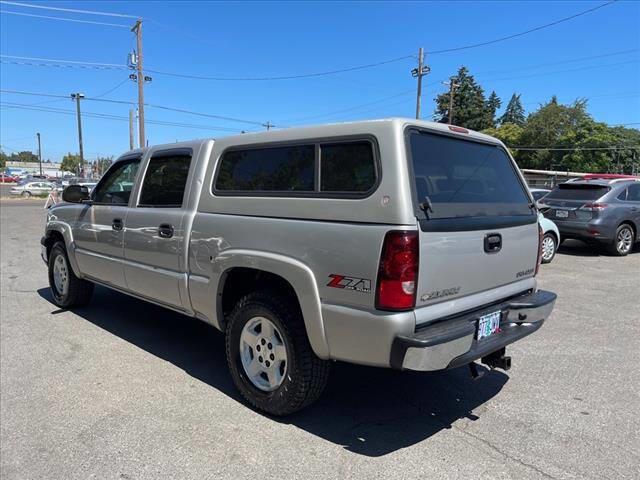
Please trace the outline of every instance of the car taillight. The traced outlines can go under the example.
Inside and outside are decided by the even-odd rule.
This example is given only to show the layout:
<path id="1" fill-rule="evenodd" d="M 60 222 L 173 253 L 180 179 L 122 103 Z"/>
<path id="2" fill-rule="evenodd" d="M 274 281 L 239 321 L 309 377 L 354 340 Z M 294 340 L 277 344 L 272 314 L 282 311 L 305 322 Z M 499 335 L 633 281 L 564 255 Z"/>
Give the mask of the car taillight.
<path id="1" fill-rule="evenodd" d="M 544 233 L 540 225 L 538 225 L 539 229 L 539 236 L 538 249 L 537 262 L 536 264 L 534 276 L 538 275 L 539 268 L 541 264 L 542 256 L 542 242 L 544 235 Z"/>
<path id="2" fill-rule="evenodd" d="M 418 231 L 389 231 L 385 237 L 379 267 L 376 295 L 376 309 L 400 311 L 413 309 L 415 305 L 419 262 Z"/>
<path id="3" fill-rule="evenodd" d="M 608 205 L 603 203 L 586 203 L 580 208 L 581 210 L 594 211 L 600 211 L 608 207 Z"/>

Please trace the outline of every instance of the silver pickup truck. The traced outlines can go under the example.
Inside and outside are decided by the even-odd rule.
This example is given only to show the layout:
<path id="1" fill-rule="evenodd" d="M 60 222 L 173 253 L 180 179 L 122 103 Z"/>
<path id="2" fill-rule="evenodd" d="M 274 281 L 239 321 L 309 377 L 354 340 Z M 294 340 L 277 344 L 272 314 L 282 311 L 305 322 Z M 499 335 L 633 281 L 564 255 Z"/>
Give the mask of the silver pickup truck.
<path id="1" fill-rule="evenodd" d="M 110 168 L 90 194 L 84 186 L 69 186 L 63 193 L 64 202 L 49 209 L 41 253 L 49 269 L 50 287 L 57 306 L 71 308 L 89 303 L 95 283 L 203 320 L 225 333 L 228 364 L 233 380 L 245 399 L 256 408 L 274 415 L 287 415 L 310 404 L 323 392 L 332 360 L 399 369 L 431 371 L 470 365 L 474 374 L 476 359 L 493 368 L 510 368 L 504 347 L 538 330 L 554 308 L 555 294 L 537 289 L 535 278 L 540 260 L 540 231 L 535 205 L 515 164 L 501 141 L 458 127 L 406 119 L 390 119 L 281 130 L 156 146 L 125 153 Z"/>

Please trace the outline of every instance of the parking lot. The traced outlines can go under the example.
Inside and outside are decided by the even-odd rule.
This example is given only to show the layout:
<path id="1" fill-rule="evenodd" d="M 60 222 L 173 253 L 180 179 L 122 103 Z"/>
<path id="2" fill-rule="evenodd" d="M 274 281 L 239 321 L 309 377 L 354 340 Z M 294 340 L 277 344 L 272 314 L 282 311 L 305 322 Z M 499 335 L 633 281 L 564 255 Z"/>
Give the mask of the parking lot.
<path id="1" fill-rule="evenodd" d="M 510 372 L 493 371 L 474 382 L 465 368 L 430 374 L 402 372 L 340 364 L 334 365 L 329 385 L 320 401 L 306 411 L 284 419 L 274 419 L 255 412 L 241 403 L 226 368 L 222 334 L 203 323 L 99 287 L 90 306 L 73 312 L 58 310 L 50 300 L 45 266 L 38 255 L 44 220 L 43 200 L 3 200 L 1 207 L 0 390 L 1 478 L 30 478 L 195 478 L 261 479 L 272 478 L 502 478 L 615 479 L 640 477 L 640 253 L 637 249 L 626 258 L 604 256 L 575 241 L 565 244 L 551 264 L 542 266 L 538 278 L 542 287 L 556 292 L 559 297 L 553 315 L 539 332 L 507 349 L 514 361 Z"/>

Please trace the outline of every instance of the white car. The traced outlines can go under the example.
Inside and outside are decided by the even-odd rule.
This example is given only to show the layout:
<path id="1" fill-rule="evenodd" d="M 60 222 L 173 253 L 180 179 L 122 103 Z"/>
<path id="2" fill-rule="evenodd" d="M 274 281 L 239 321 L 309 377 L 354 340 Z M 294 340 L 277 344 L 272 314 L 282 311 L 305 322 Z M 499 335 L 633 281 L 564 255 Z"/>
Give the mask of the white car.
<path id="1" fill-rule="evenodd" d="M 29 197 L 36 195 L 45 195 L 49 193 L 55 189 L 55 184 L 50 182 L 36 181 L 28 182 L 21 185 L 17 185 L 12 187 L 9 194 L 16 196 Z"/>
<path id="2" fill-rule="evenodd" d="M 559 231 L 555 223 L 549 219 L 545 218 L 543 214 L 538 212 L 539 223 L 543 231 L 543 239 L 541 245 L 542 252 L 541 257 L 541 263 L 550 263 L 553 259 L 561 241 Z"/>

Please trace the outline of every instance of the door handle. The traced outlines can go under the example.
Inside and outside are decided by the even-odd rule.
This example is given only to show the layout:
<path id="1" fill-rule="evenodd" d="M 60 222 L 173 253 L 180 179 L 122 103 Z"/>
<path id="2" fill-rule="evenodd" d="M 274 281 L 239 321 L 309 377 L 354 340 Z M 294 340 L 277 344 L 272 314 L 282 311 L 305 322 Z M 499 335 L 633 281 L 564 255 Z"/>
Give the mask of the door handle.
<path id="1" fill-rule="evenodd" d="M 112 229 L 116 231 L 120 231 L 123 230 L 123 223 L 122 219 L 118 218 L 114 218 L 112 222 Z"/>
<path id="2" fill-rule="evenodd" d="M 497 233 L 493 233 L 485 235 L 484 240 L 484 251 L 487 253 L 496 253 L 500 251 L 502 246 L 502 239 L 501 234 Z"/>
<path id="3" fill-rule="evenodd" d="M 170 238 L 173 236 L 174 232 L 174 228 L 172 225 L 168 224 L 161 224 L 159 227 L 158 232 L 160 237 L 163 238 Z"/>

